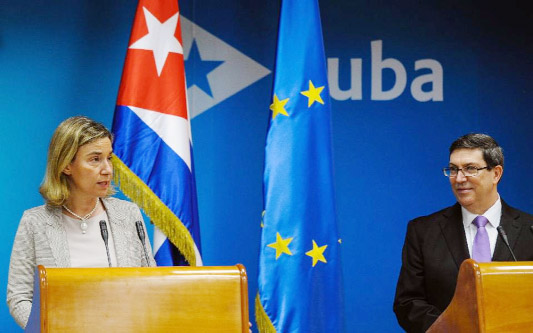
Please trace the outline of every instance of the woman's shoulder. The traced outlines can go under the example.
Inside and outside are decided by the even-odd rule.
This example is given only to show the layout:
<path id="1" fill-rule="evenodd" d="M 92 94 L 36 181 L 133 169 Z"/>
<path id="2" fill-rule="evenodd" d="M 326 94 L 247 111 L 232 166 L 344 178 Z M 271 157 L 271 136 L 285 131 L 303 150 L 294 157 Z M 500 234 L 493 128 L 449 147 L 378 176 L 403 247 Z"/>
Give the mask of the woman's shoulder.
<path id="1" fill-rule="evenodd" d="M 113 197 L 108 197 L 102 199 L 106 208 L 110 208 L 110 207 L 115 210 L 138 210 L 139 208 L 135 203 L 117 198 Z"/>
<path id="2" fill-rule="evenodd" d="M 40 222 L 46 221 L 53 217 L 57 214 L 58 208 L 57 208 L 45 204 L 31 208 L 24 211 L 22 216 L 22 220 L 28 223 L 37 222 L 42 223 Z"/>
<path id="3" fill-rule="evenodd" d="M 53 215 L 57 209 L 57 208 L 44 204 L 39 206 L 38 206 L 28 209 L 24 211 L 23 216 L 28 217 L 36 216 L 40 217 L 44 215 L 46 216 Z"/>
<path id="4" fill-rule="evenodd" d="M 123 223 L 119 221 L 133 221 L 140 220 L 142 217 L 139 207 L 134 203 L 124 200 L 112 197 L 108 197 L 103 199 L 102 200 L 107 211 L 108 216 L 111 222 L 116 223 Z"/>

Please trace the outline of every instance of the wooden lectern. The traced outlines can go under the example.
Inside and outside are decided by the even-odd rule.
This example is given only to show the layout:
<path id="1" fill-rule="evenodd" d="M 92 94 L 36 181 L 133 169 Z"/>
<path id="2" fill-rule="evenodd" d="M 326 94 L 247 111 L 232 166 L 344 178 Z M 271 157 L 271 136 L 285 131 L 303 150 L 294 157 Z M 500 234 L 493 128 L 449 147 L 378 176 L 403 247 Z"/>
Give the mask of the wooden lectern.
<path id="1" fill-rule="evenodd" d="M 533 262 L 502 262 L 478 263 L 471 259 L 463 261 L 460 268 L 456 290 L 451 303 L 430 328 L 427 332 L 533 332 Z"/>
<path id="2" fill-rule="evenodd" d="M 39 265 L 36 274 L 33 305 L 26 331 L 35 332 L 235 332 L 249 332 L 247 277 L 244 267 L 239 264 L 235 266 L 223 267 L 167 267 L 123 268 L 46 268 Z"/>

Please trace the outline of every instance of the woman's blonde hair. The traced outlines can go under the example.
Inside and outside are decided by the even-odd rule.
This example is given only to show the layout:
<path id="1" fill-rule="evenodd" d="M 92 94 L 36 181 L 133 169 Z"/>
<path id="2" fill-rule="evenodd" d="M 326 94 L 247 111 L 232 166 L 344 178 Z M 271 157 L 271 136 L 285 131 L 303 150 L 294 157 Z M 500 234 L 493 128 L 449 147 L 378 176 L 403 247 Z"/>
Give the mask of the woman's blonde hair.
<path id="1" fill-rule="evenodd" d="M 102 124 L 84 116 L 76 116 L 64 120 L 56 129 L 51 139 L 48 151 L 47 164 L 45 175 L 39 191 L 48 205 L 57 206 L 62 206 L 69 197 L 70 193 L 69 185 L 67 177 L 62 171 L 74 160 L 79 147 L 99 139 L 108 138 L 112 141 L 113 137 L 112 133 Z M 111 195 L 115 193 L 114 187 L 110 186 L 107 195 Z"/>

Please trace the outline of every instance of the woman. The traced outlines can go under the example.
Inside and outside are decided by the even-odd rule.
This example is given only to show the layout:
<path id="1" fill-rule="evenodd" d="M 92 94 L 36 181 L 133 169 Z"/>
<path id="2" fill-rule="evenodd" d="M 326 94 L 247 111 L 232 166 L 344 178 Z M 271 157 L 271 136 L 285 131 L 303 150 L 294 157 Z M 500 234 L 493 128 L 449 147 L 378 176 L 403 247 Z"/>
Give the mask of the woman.
<path id="1" fill-rule="evenodd" d="M 137 234 L 135 221 L 143 221 L 139 208 L 135 204 L 110 197 L 114 192 L 111 182 L 113 174 L 112 159 L 112 135 L 103 125 L 85 117 L 79 116 L 67 119 L 60 124 L 52 136 L 49 148 L 46 173 L 39 191 L 45 200 L 46 204 L 25 211 L 19 225 L 13 246 L 8 277 L 7 300 L 11 315 L 22 328 L 26 326 L 32 305 L 34 272 L 38 264 L 47 267 L 116 267 L 155 266 L 148 239 L 146 249 L 149 256 L 148 263 L 144 256 L 144 250 Z M 100 221 L 105 221 L 108 231 L 109 257 L 101 235 Z"/>

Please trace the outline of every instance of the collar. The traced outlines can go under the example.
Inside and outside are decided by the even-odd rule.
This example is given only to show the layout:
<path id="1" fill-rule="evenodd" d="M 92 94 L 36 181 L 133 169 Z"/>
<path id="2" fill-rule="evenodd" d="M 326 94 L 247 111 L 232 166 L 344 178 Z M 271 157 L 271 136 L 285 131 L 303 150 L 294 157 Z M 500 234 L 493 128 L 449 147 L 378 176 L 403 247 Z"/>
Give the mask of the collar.
<path id="1" fill-rule="evenodd" d="M 500 196 L 498 194 L 498 199 L 485 213 L 481 214 L 488 219 L 489 223 L 492 227 L 496 228 L 500 225 L 500 221 L 502 213 L 502 204 Z M 475 214 L 469 211 L 465 208 L 461 206 L 462 217 L 463 221 L 464 227 L 467 228 L 471 225 L 473 221 L 479 214 Z"/>

